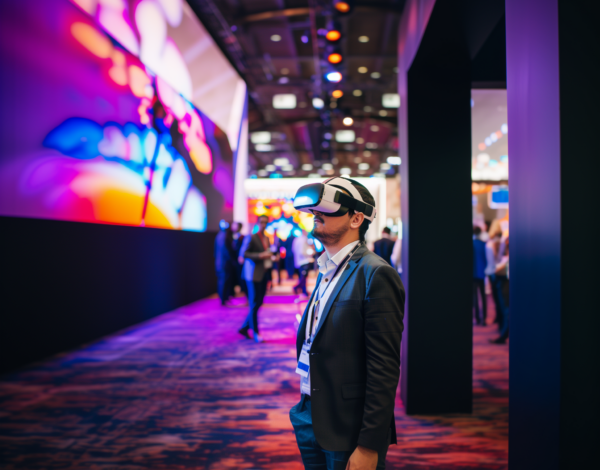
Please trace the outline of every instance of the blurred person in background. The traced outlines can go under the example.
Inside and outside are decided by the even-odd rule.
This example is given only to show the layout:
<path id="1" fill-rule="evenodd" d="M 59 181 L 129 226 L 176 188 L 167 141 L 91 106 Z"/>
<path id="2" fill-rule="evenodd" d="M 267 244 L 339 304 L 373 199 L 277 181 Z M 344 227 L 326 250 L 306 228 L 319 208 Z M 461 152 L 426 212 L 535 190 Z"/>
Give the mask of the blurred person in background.
<path id="1" fill-rule="evenodd" d="M 233 236 L 230 224 L 223 220 L 220 223 L 220 230 L 215 239 L 214 245 L 215 267 L 217 275 L 217 286 L 218 294 L 221 300 L 221 305 L 227 305 L 232 294 L 233 290 L 233 284 L 235 276 L 235 269 L 236 257 L 234 247 Z"/>
<path id="2" fill-rule="evenodd" d="M 232 227 L 233 244 L 235 256 L 235 273 L 234 286 L 238 285 L 246 297 L 248 296 L 246 282 L 243 278 L 242 271 L 244 260 L 240 255 L 241 248 L 246 237 L 241 233 L 243 226 L 242 222 L 233 222 Z"/>
<path id="3" fill-rule="evenodd" d="M 294 293 L 301 293 L 307 296 L 306 282 L 309 271 L 311 270 L 314 264 L 314 258 L 313 256 L 315 252 L 312 245 L 308 243 L 308 239 L 306 231 L 302 230 L 301 235 L 293 239 L 292 249 L 295 268 L 299 270 L 299 280 L 297 284 L 294 288 Z"/>
<path id="4" fill-rule="evenodd" d="M 258 315 L 258 310 L 263 303 L 267 288 L 267 283 L 270 279 L 270 275 L 273 264 L 273 254 L 271 251 L 270 242 L 265 232 L 269 219 L 266 215 L 259 216 L 258 223 L 259 229 L 257 233 L 251 236 L 245 237 L 240 253 L 242 258 L 244 258 L 243 276 L 247 283 L 249 306 L 250 309 L 247 317 L 239 331 L 240 334 L 251 340 L 249 329 L 253 330 L 253 338 L 258 343 L 263 342 L 259 334 Z"/>
<path id="5" fill-rule="evenodd" d="M 496 316 L 494 321 L 498 326 L 498 330 L 502 329 L 505 306 L 501 293 L 501 289 L 499 286 L 499 281 L 496 274 L 497 256 L 498 256 L 501 239 L 501 232 L 497 231 L 494 233 L 490 232 L 488 241 L 486 244 L 486 255 L 487 265 L 485 271 L 489 281 L 496 312 Z"/>
<path id="6" fill-rule="evenodd" d="M 478 226 L 473 226 L 473 304 L 475 315 L 475 321 L 477 325 L 486 325 L 487 305 L 485 289 L 485 271 L 487 263 L 485 243 L 479 238 L 483 230 Z M 481 310 L 479 304 L 478 293 L 481 295 Z"/>
<path id="7" fill-rule="evenodd" d="M 508 237 L 503 242 L 503 251 L 502 256 L 496 267 L 496 275 L 502 280 L 499 284 L 500 291 L 499 293 L 503 300 L 505 308 L 504 311 L 504 319 L 502 329 L 499 337 L 490 341 L 491 343 L 498 344 L 505 344 L 509 336 L 510 299 L 509 294 L 509 241 Z"/>
<path id="8" fill-rule="evenodd" d="M 391 231 L 389 227 L 385 227 L 382 231 L 382 238 L 374 243 L 374 253 L 381 257 L 385 261 L 390 265 L 392 265 L 391 258 L 394 246 L 394 242 L 391 238 Z"/>

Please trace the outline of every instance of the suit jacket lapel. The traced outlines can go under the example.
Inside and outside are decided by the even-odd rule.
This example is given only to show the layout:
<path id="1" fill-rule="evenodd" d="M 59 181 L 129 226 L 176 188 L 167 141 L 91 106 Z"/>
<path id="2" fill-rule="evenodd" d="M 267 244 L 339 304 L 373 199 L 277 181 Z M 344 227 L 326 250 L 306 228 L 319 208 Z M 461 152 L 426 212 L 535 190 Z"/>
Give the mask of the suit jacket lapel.
<path id="1" fill-rule="evenodd" d="M 299 358 L 299 356 L 302 345 L 305 339 L 305 335 L 306 325 L 308 313 L 309 308 L 315 295 L 318 290 L 322 275 L 323 274 L 319 273 L 315 286 L 315 287 L 307 304 L 300 323 L 297 336 L 297 354 Z"/>
<path id="2" fill-rule="evenodd" d="M 318 336 L 319 332 L 326 320 L 332 305 L 341 290 L 356 268 L 366 248 L 363 246 L 356 252 L 344 270 L 329 297 L 322 313 L 320 321 L 315 334 L 315 338 Z"/>

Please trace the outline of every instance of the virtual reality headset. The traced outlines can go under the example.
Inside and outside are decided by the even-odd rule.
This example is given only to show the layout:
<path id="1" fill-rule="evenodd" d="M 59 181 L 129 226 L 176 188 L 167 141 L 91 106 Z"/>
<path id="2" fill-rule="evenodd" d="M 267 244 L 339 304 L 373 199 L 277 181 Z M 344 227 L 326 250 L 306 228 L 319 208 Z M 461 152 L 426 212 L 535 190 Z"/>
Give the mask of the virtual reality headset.
<path id="1" fill-rule="evenodd" d="M 353 184 L 345 178 L 333 177 L 322 183 L 316 183 L 303 186 L 297 191 L 293 204 L 296 209 L 302 212 L 310 213 L 317 211 L 332 217 L 337 217 L 345 215 L 350 209 L 363 214 L 366 219 L 372 222 L 376 215 L 376 211 L 375 207 L 364 202 L 360 194 Z M 342 191 L 346 190 L 350 195 Z"/>

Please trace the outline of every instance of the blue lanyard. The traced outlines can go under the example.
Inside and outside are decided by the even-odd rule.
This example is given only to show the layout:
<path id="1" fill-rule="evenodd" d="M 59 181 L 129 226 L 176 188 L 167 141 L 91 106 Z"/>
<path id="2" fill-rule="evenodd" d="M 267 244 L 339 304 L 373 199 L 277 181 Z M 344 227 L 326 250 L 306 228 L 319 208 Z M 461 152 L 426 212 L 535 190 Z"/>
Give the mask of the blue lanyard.
<path id="1" fill-rule="evenodd" d="M 309 345 L 312 341 L 312 335 L 313 325 L 315 314 L 316 309 L 319 307 L 320 301 L 342 267 L 344 267 L 348 261 L 358 249 L 363 245 L 360 241 L 355 248 L 349 253 L 337 267 L 329 283 L 319 296 L 320 284 L 316 287 L 315 300 L 310 318 L 309 335 L 307 342 Z"/>

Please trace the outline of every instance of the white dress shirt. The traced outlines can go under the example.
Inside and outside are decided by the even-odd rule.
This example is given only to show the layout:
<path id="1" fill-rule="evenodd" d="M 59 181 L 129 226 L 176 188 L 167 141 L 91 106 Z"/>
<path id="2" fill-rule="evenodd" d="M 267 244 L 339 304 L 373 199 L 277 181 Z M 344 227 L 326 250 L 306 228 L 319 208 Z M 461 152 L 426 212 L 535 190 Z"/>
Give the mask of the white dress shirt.
<path id="1" fill-rule="evenodd" d="M 345 268 L 341 267 L 335 276 L 333 276 L 340 263 L 342 263 L 348 254 L 355 248 L 359 242 L 358 240 L 350 243 L 340 250 L 337 254 L 330 258 L 326 251 L 318 258 L 317 262 L 319 267 L 319 271 L 322 275 L 320 283 L 307 311 L 308 318 L 306 323 L 305 338 L 307 339 L 314 335 L 322 318 L 322 313 L 328 300 Z M 310 395 L 310 375 L 305 379 L 301 379 L 301 392 Z M 310 331 L 310 317 L 313 313 L 313 307 L 318 298 L 320 302 L 314 318 L 312 331 Z"/>

